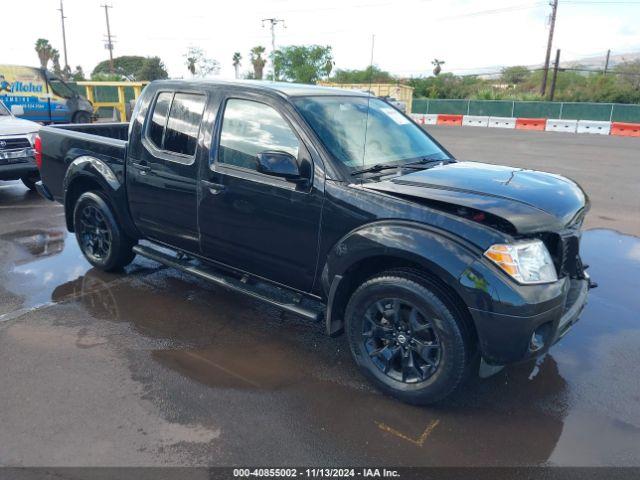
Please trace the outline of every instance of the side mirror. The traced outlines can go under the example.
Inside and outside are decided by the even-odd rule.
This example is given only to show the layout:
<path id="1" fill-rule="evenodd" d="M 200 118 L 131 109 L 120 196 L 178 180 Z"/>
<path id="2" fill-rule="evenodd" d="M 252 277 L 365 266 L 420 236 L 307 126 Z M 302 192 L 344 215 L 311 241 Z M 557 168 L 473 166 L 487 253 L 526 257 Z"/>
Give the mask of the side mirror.
<path id="1" fill-rule="evenodd" d="M 301 179 L 299 166 L 296 158 L 291 154 L 281 151 L 264 151 L 256 155 L 257 165 L 257 171 L 264 174 L 280 177 L 293 181 Z"/>
<path id="2" fill-rule="evenodd" d="M 24 107 L 21 105 L 12 105 L 11 108 L 11 114 L 15 116 L 23 116 L 25 112 L 24 111 Z"/>

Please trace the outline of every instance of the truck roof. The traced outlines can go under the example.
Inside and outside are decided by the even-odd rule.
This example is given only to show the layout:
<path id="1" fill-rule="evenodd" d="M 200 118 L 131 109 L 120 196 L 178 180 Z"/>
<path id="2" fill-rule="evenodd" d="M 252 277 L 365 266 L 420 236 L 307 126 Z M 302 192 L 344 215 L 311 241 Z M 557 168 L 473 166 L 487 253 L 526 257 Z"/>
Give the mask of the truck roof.
<path id="1" fill-rule="evenodd" d="M 162 80 L 152 82 L 155 84 L 200 86 L 204 85 L 217 86 L 231 86 L 249 88 L 255 90 L 259 90 L 275 92 L 288 97 L 301 96 L 323 95 L 340 96 L 361 96 L 366 97 L 371 95 L 369 93 L 356 90 L 296 83 L 278 82 L 262 80 L 221 80 L 199 79 L 191 80 Z"/>

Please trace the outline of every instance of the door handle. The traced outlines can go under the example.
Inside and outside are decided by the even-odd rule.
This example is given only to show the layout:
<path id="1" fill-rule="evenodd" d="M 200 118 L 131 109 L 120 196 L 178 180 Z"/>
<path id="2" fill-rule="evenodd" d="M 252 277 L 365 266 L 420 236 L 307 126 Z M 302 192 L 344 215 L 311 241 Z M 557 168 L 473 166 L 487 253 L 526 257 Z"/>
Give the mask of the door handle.
<path id="1" fill-rule="evenodd" d="M 218 195 L 226 189 L 225 185 L 220 184 L 204 180 L 201 180 L 202 185 L 203 185 L 208 188 L 209 192 L 214 195 Z"/>

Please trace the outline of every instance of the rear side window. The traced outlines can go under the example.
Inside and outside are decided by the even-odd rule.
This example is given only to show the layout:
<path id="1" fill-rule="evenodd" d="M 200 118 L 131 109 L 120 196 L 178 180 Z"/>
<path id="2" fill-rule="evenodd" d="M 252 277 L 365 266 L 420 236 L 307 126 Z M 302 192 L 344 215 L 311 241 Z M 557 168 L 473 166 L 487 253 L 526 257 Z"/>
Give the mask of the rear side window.
<path id="1" fill-rule="evenodd" d="M 191 156 L 195 154 L 197 139 L 204 108 L 205 99 L 204 95 L 176 93 L 173 100 L 165 134 L 164 149 L 176 153 Z"/>
<path id="2" fill-rule="evenodd" d="M 195 94 L 162 92 L 157 98 L 152 117 L 150 123 L 148 133 L 149 140 L 159 149 L 169 152 L 192 157 L 196 152 L 197 140 L 205 104 L 205 95 Z"/>
<path id="3" fill-rule="evenodd" d="M 148 134 L 148 138 L 157 148 L 162 149 L 163 147 L 163 136 L 167 115 L 173 95 L 173 93 L 163 92 L 158 95 L 149 127 Z"/>

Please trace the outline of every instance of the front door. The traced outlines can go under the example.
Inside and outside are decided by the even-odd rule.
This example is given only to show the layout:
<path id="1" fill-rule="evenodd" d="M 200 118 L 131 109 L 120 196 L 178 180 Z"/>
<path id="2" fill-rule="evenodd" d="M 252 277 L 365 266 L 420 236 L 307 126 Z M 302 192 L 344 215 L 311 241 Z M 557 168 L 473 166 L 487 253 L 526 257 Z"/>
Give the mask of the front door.
<path id="1" fill-rule="evenodd" d="M 216 148 L 212 148 L 212 158 L 201 177 L 199 215 L 201 245 L 204 255 L 225 264 L 303 291 L 311 290 L 316 271 L 319 229 L 324 187 L 321 173 L 313 173 L 313 162 L 309 151 L 293 122 L 275 103 L 261 98 L 227 98 L 217 130 L 219 136 Z M 308 175 L 309 183 L 293 183 L 282 178 L 258 172 L 256 155 L 266 151 L 287 152 L 296 158 L 304 175 Z"/>
<path id="2" fill-rule="evenodd" d="M 130 211 L 138 228 L 145 237 L 190 252 L 199 253 L 199 243 L 197 223 L 197 166 L 196 157 L 199 152 L 199 133 L 207 96 L 199 93 L 160 91 L 152 102 L 144 131 L 140 132 L 142 140 L 138 149 L 130 151 L 127 161 L 127 183 Z"/>

